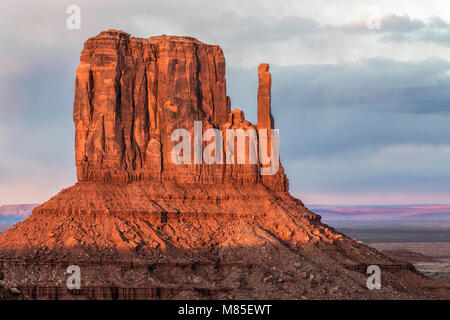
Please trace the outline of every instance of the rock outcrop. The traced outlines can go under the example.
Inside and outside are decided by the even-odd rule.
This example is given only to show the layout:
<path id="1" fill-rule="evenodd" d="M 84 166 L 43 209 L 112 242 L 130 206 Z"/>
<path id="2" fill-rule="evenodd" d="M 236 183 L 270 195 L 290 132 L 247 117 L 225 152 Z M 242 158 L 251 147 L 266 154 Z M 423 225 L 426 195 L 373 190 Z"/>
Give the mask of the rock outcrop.
<path id="1" fill-rule="evenodd" d="M 186 128 L 193 136 L 194 121 L 201 121 L 204 129 L 230 127 L 228 122 L 231 118 L 230 101 L 226 94 L 225 61 L 222 50 L 217 45 L 208 45 L 188 37 L 161 36 L 145 39 L 133 38 L 127 33 L 110 30 L 86 41 L 77 71 L 74 107 L 74 119 L 76 130 L 76 160 L 78 181 L 89 181 L 127 183 L 133 181 L 173 181 L 181 183 L 192 183 L 237 184 L 256 183 L 262 180 L 256 163 L 253 168 L 236 168 L 224 164 L 208 165 L 197 163 L 178 165 L 173 163 L 170 153 L 177 142 L 171 140 L 171 136 L 175 129 Z M 262 89 L 258 96 L 258 117 L 271 118 L 270 111 L 270 74 L 267 70 L 260 75 Z M 265 184 L 279 191 L 287 191 L 287 180 L 281 167 L 279 174 L 270 178 L 265 178 Z"/>
<path id="2" fill-rule="evenodd" d="M 242 110 L 232 108 L 226 93 L 225 60 L 220 47 L 204 44 L 193 38 L 164 36 L 138 39 L 120 31 L 110 30 L 86 41 L 76 76 L 74 115 L 76 131 L 76 161 L 78 182 L 35 209 L 32 215 L 0 235 L 0 287 L 13 288 L 24 298 L 164 299 L 231 299 L 376 298 L 383 299 L 449 297 L 449 285 L 442 282 L 430 282 L 414 270 L 410 264 L 394 260 L 320 222 L 320 216 L 310 211 L 289 194 L 287 181 L 281 164 L 275 175 L 262 175 L 260 163 L 239 163 L 237 154 L 231 154 L 234 164 L 174 164 L 170 155 L 175 142 L 170 138 L 174 129 L 185 128 L 193 133 L 195 121 L 200 121 L 204 130 L 215 129 L 224 134 L 230 129 L 256 130 L 274 128 L 270 100 L 271 77 L 266 64 L 259 66 L 258 123 L 254 125 L 247 121 Z M 382 290 L 367 290 L 365 268 L 372 264 L 379 265 L 384 273 Z M 81 289 L 67 290 L 65 271 L 70 264 L 81 268 Z M 250 148 L 245 148 L 245 158 L 250 159 Z M 231 145 L 223 145 L 224 156 Z M 269 141 L 277 138 L 271 133 Z M 258 135 L 257 145 L 263 140 Z"/>
<path id="3" fill-rule="evenodd" d="M 257 107 L 257 125 L 259 128 L 274 129 L 274 121 L 273 117 L 271 113 L 271 75 L 269 71 L 269 65 L 264 63 L 259 65 L 258 70 L 259 85 L 258 90 Z"/>

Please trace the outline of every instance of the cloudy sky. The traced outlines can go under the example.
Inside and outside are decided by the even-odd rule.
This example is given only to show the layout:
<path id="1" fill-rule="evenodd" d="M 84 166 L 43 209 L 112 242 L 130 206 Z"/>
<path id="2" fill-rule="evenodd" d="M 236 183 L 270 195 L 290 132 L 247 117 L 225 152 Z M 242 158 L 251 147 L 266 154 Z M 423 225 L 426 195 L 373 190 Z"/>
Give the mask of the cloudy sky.
<path id="1" fill-rule="evenodd" d="M 75 183 L 74 148 L 74 129 L 72 118 L 75 73 L 83 41 L 109 28 L 122 29 L 135 36 L 144 37 L 161 34 L 189 35 L 208 43 L 218 44 L 223 48 L 227 61 L 227 84 L 233 107 L 243 108 L 249 121 L 256 121 L 257 66 L 260 62 L 270 62 L 273 82 L 272 109 L 280 132 L 282 161 L 290 178 L 291 192 L 308 204 L 407 204 L 450 203 L 450 3 L 446 0 L 419 1 L 415 0 L 375 1 L 352 0 L 326 1 L 233 1 L 196 0 L 192 1 L 85 1 L 43 0 L 32 3 L 20 0 L 2 0 L 0 4 L 0 98 L 0 204 L 29 203 L 43 202 L 63 188 Z M 66 26 L 68 5 L 78 5 L 81 10 L 81 30 L 69 30 Z"/>

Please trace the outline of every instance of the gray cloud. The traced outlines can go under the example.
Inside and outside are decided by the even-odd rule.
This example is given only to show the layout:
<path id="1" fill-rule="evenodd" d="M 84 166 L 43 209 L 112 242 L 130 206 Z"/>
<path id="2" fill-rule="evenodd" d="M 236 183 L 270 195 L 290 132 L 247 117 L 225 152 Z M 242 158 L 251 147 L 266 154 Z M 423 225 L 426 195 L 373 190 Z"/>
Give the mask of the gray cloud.
<path id="1" fill-rule="evenodd" d="M 432 17 L 426 22 L 412 18 L 408 16 L 400 16 L 390 15 L 382 19 L 382 28 L 380 31 L 384 34 L 381 40 L 383 41 L 400 42 L 419 42 L 432 43 L 440 45 L 449 46 L 450 44 L 450 24 L 438 17 Z"/>
<path id="2" fill-rule="evenodd" d="M 427 27 L 426 23 L 420 20 L 412 18 L 406 15 L 402 16 L 396 15 L 391 15 L 384 16 L 381 20 L 382 30 L 393 33 L 410 33 L 421 29 Z"/>
<path id="3" fill-rule="evenodd" d="M 281 97 L 279 104 L 284 106 L 284 111 L 292 111 L 296 109 L 306 110 L 327 108 L 363 110 L 374 113 L 448 113 L 450 109 L 449 103 L 450 99 L 450 63 L 446 61 L 431 59 L 420 62 L 401 62 L 383 59 L 364 59 L 350 63 L 338 65 L 301 65 L 284 67 L 273 65 L 271 69 L 274 79 L 273 88 L 275 96 Z M 230 68 L 229 73 L 231 78 L 242 80 L 250 84 L 256 81 L 256 69 L 242 69 Z M 242 104 L 241 99 L 246 104 L 256 104 L 252 96 L 247 97 L 248 90 L 256 91 L 254 84 L 247 87 L 240 85 L 238 89 L 238 104 Z"/>
<path id="4" fill-rule="evenodd" d="M 430 25 L 418 19 L 414 19 L 406 15 L 400 15 L 391 14 L 383 16 L 377 17 L 380 21 L 380 28 L 376 29 L 376 33 L 402 34 L 406 34 L 428 27 Z M 369 29 L 367 26 L 366 19 L 363 19 L 344 25 L 340 27 L 335 26 L 344 32 L 372 33 L 373 33 L 373 29 Z M 434 22 L 432 25 L 434 26 Z"/>

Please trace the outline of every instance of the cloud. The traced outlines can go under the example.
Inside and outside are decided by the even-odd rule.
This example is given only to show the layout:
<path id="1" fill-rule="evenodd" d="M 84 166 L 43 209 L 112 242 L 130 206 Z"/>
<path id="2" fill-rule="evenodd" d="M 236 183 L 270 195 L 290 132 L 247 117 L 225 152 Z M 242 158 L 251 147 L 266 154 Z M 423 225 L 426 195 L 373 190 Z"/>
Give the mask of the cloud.
<path id="1" fill-rule="evenodd" d="M 291 190 L 311 202 L 333 202 L 340 198 L 347 204 L 353 195 L 353 203 L 366 199 L 375 200 L 379 194 L 379 203 L 394 202 L 394 194 L 404 201 L 450 201 L 450 177 L 449 145 L 450 135 L 449 91 L 448 62 L 434 59 L 418 62 L 403 62 L 379 59 L 370 59 L 341 65 L 325 65 L 271 66 L 273 89 L 272 108 L 275 118 L 275 125 L 280 131 L 282 161 L 290 178 Z M 229 69 L 228 84 L 233 106 L 243 108 L 248 119 L 256 120 L 256 109 L 257 75 L 255 69 Z"/>
<path id="2" fill-rule="evenodd" d="M 326 107 L 366 109 L 372 111 L 414 113 L 425 113 L 448 112 L 450 108 L 448 102 L 450 98 L 450 63 L 446 61 L 431 59 L 420 62 L 401 62 L 383 59 L 369 59 L 338 65 L 313 65 L 282 67 L 276 67 L 272 68 L 275 77 L 279 74 L 281 79 L 274 86 L 274 90 L 279 90 L 283 92 L 283 103 L 303 107 L 308 107 L 313 105 L 317 108 Z"/>
<path id="3" fill-rule="evenodd" d="M 375 33 L 406 34 L 417 31 L 424 28 L 428 26 L 424 21 L 418 19 L 414 19 L 407 15 L 402 15 L 389 14 L 384 16 L 372 16 L 372 19 L 379 19 L 380 23 L 379 28 L 376 29 Z M 367 21 L 372 15 L 366 15 L 360 19 L 336 28 L 338 28 L 344 32 L 371 33 L 374 33 L 374 29 L 368 28 Z"/>
<path id="4" fill-rule="evenodd" d="M 281 121 L 292 119 L 303 119 L 312 113 L 318 121 L 329 113 L 332 119 L 351 119 L 365 114 L 367 118 L 360 121 L 367 127 L 366 121 L 379 122 L 385 122 L 390 116 L 393 122 L 398 118 L 413 122 L 407 114 L 434 114 L 449 113 L 450 109 L 450 62 L 441 60 L 431 59 L 420 62 L 401 62 L 384 59 L 361 59 L 357 61 L 337 65 L 331 64 L 311 65 L 271 66 L 274 113 L 277 119 Z M 230 68 L 228 70 L 228 87 L 231 91 L 232 104 L 244 110 L 250 120 L 256 121 L 256 109 L 257 73 L 256 68 Z M 438 121 L 438 117 L 433 117 L 433 121 Z M 397 121 L 396 126 L 402 125 Z M 291 117 L 297 114 L 298 118 Z M 326 125 L 333 126 L 332 122 Z"/>
<path id="5" fill-rule="evenodd" d="M 426 197 L 433 193 L 440 194 L 450 192 L 450 175 L 449 154 L 441 151 L 430 153 L 425 153 L 436 148 L 432 146 L 413 146 L 417 149 L 403 154 L 404 146 L 391 146 L 363 150 L 353 153 L 344 153 L 327 157 L 300 157 L 287 163 L 287 171 L 294 183 L 293 190 L 298 192 L 319 193 L 338 193 L 358 195 L 368 193 L 402 193 L 421 194 Z"/>
<path id="6" fill-rule="evenodd" d="M 418 19 L 414 19 L 406 15 L 402 16 L 390 14 L 386 16 L 381 19 L 382 30 L 392 33 L 410 33 L 427 27 L 426 23 Z"/>
<path id="7" fill-rule="evenodd" d="M 400 42 L 409 43 L 419 42 L 435 44 L 450 47 L 450 24 L 439 17 L 435 16 L 432 17 L 426 22 L 412 18 L 408 16 L 403 16 L 389 15 L 382 19 L 383 28 L 379 32 L 383 34 L 380 41 L 386 41 L 396 43 Z"/>

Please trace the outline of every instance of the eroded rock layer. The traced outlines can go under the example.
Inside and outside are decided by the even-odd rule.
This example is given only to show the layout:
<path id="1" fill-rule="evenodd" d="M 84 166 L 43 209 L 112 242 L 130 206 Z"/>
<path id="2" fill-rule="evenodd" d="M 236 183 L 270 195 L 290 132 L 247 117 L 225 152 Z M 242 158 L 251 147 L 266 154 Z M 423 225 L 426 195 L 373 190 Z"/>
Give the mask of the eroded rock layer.
<path id="1" fill-rule="evenodd" d="M 6 287 L 18 288 L 24 298 L 67 299 L 89 298 L 96 299 L 305 299 L 368 299 L 442 298 L 449 294 L 449 283 L 427 280 L 415 271 L 411 264 L 391 259 L 353 239 L 348 238 L 320 222 L 320 217 L 306 209 L 301 202 L 285 193 L 274 192 L 260 183 L 250 190 L 244 186 L 208 186 L 134 182 L 126 185 L 92 182 L 80 182 L 66 189 L 38 208 L 23 222 L 19 223 L 0 236 L 0 268 L 4 277 L 0 284 Z M 365 269 L 372 264 L 380 265 L 383 273 L 383 286 L 381 290 L 367 290 Z M 82 286 L 80 290 L 67 290 L 65 271 L 70 264 L 81 268 Z"/>

